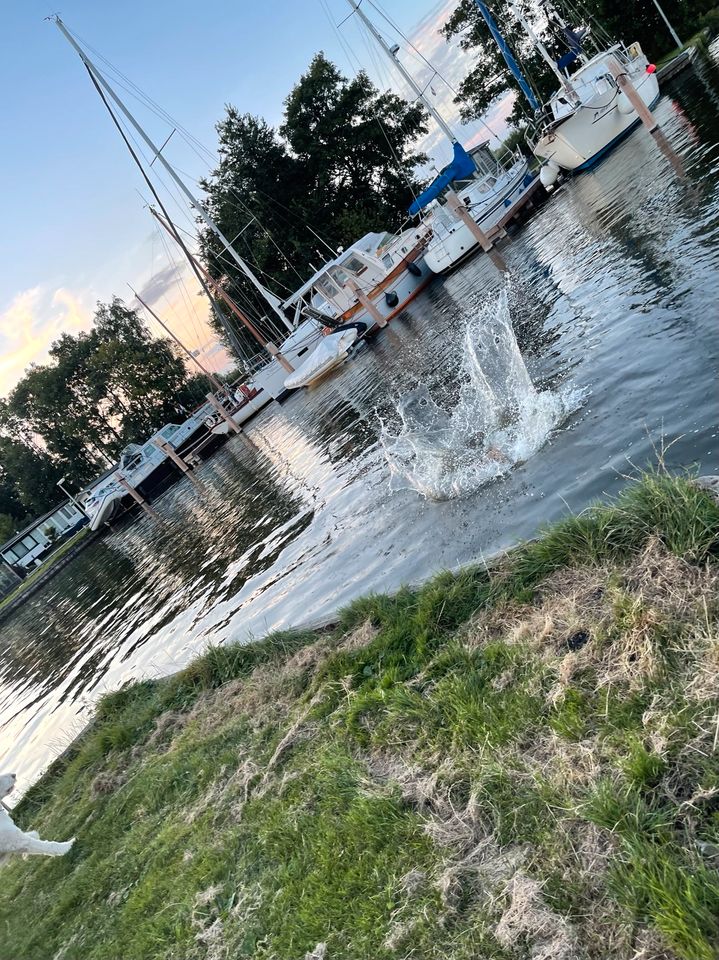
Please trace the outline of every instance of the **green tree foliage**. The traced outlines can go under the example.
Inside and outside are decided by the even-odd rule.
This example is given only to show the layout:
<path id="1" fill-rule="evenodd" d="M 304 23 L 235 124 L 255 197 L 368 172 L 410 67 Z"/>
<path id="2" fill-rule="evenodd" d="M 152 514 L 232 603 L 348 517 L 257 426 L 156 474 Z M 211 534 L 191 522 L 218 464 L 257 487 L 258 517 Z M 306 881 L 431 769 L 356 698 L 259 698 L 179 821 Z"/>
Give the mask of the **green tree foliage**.
<path id="1" fill-rule="evenodd" d="M 515 123 L 529 115 L 529 108 L 505 63 L 474 0 L 461 0 L 443 27 L 443 32 L 447 40 L 459 36 L 461 47 L 476 56 L 477 64 L 461 85 L 456 102 L 460 105 L 463 118 L 467 120 L 480 116 L 506 91 L 517 92 L 517 102 L 510 119 Z M 674 43 L 651 0 L 598 0 L 590 6 L 593 22 L 615 39 L 630 43 L 638 40 L 650 59 L 658 59 L 674 47 Z M 511 12 L 509 0 L 485 0 L 505 38 L 544 102 L 557 86 L 556 79 L 536 51 Z M 668 0 L 662 5 L 680 36 L 689 37 L 698 29 L 703 14 L 715 5 L 715 0 Z M 559 56 L 567 50 L 536 18 L 537 7 L 524 1 L 528 17 L 552 53 Z M 562 0 L 555 0 L 555 6 L 574 28 L 588 24 L 581 11 L 588 9 L 586 5 L 579 5 Z"/>
<path id="2" fill-rule="evenodd" d="M 137 314 L 116 297 L 110 304 L 98 304 L 92 330 L 75 335 L 64 334 L 50 346 L 50 363 L 31 366 L 6 400 L 0 403 L 0 516 L 8 516 L 16 527 L 32 516 L 51 508 L 59 499 L 56 483 L 64 475 L 74 487 L 85 483 L 117 461 L 122 450 L 129 442 L 142 442 L 165 423 L 185 420 L 188 411 L 200 403 L 208 389 L 203 377 L 189 377 L 182 358 L 178 357 L 170 340 L 153 338 Z"/>
<path id="3" fill-rule="evenodd" d="M 392 229 L 404 218 L 416 184 L 413 170 L 426 158 L 412 150 L 412 143 L 427 130 L 422 108 L 408 104 L 394 94 L 377 92 L 364 72 L 350 81 L 320 52 L 286 99 L 284 119 L 278 131 L 261 118 L 241 113 L 229 104 L 224 118 L 217 124 L 219 164 L 202 185 L 207 194 L 209 212 L 240 253 L 279 297 L 287 294 L 305 280 L 331 249 L 351 243 L 370 230 Z M 256 301 L 245 279 L 209 231 L 200 229 L 200 252 L 209 270 L 239 302 L 260 317 L 268 309 Z"/>

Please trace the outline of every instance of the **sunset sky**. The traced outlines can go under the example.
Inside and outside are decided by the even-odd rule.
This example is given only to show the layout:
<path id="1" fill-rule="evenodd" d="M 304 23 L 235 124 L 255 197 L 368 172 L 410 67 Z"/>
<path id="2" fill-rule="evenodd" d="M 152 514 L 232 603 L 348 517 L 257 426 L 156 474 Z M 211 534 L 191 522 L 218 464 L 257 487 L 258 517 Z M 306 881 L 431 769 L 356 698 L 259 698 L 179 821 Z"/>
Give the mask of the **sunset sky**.
<path id="1" fill-rule="evenodd" d="M 44 361 L 49 344 L 63 331 L 76 332 L 89 327 L 95 302 L 114 296 L 133 299 L 126 283 L 151 294 L 153 307 L 191 347 L 207 345 L 206 308 L 195 283 L 181 284 L 143 204 L 147 191 L 78 59 L 53 24 L 42 19 L 54 9 L 32 0 L 4 9 L 4 49 L 0 64 L 4 133 L 0 165 L 4 190 L 0 283 L 0 396 L 8 392 L 31 361 Z M 338 25 L 350 11 L 344 0 L 271 0 L 263 5 L 242 0 L 206 0 L 201 4 L 178 0 L 103 2 L 66 0 L 61 11 L 65 23 L 211 150 L 215 147 L 214 125 L 229 102 L 276 125 L 281 117 L 283 99 L 320 48 L 350 75 L 360 63 L 383 89 L 391 84 L 399 92 L 405 92 L 389 66 L 358 31 L 354 16 L 340 27 L 343 45 L 327 15 Z M 384 0 L 382 7 L 444 75 L 456 85 L 473 64 L 455 45 L 448 47 L 437 31 L 458 0 Z M 207 174 L 211 158 L 192 150 L 176 134 L 167 149 L 168 159 L 192 179 Z M 129 98 L 128 103 L 156 141 L 163 142 L 173 127 Z M 426 146 L 439 165 L 448 159 L 448 150 L 435 133 Z M 435 78 L 437 101 L 456 119 L 451 92 Z M 485 137 L 481 126 L 455 124 L 465 143 Z M 402 58 L 424 83 L 432 72 L 412 54 Z M 192 214 L 165 194 L 181 226 L 191 229 Z M 365 7 L 389 40 L 403 42 L 367 3 Z M 503 131 L 502 108 L 490 122 Z"/>

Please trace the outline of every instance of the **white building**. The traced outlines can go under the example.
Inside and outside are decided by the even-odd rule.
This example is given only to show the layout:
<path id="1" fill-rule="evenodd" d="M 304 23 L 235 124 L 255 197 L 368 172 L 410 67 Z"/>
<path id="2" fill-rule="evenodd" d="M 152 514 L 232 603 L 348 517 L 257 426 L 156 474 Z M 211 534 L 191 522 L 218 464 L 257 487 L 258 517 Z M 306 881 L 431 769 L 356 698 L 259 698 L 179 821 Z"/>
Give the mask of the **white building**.
<path id="1" fill-rule="evenodd" d="M 4 561 L 12 567 L 27 570 L 39 564 L 46 553 L 61 539 L 81 526 L 87 521 L 87 517 L 73 502 L 68 500 L 20 531 L 12 538 L 0 546 L 0 555 Z"/>

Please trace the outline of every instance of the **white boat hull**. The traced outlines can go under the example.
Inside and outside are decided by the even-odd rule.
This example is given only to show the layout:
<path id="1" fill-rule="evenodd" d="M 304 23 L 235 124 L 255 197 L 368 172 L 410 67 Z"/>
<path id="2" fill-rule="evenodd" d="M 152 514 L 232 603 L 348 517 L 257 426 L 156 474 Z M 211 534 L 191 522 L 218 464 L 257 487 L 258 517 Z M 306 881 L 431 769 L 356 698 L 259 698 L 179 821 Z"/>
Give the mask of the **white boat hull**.
<path id="1" fill-rule="evenodd" d="M 91 531 L 97 531 L 103 524 L 107 522 L 116 514 L 120 507 L 124 494 L 122 488 L 109 492 L 98 505 L 97 510 L 89 517 L 89 527 Z"/>
<path id="2" fill-rule="evenodd" d="M 358 331 L 354 329 L 348 329 L 325 337 L 302 366 L 284 380 L 287 389 L 296 389 L 313 384 L 324 377 L 347 359 L 350 349 L 358 337 Z"/>
<path id="3" fill-rule="evenodd" d="M 628 110 L 615 89 L 585 100 L 580 109 L 564 120 L 560 121 L 533 146 L 534 154 L 543 160 L 552 162 L 565 171 L 578 172 L 588 169 L 596 163 L 641 121 L 633 109 Z M 646 59 L 629 73 L 629 78 L 647 107 L 651 107 L 659 97 L 659 87 L 656 73 L 646 73 Z"/>
<path id="4" fill-rule="evenodd" d="M 413 271 L 407 264 L 379 290 L 371 292 L 369 299 L 382 320 L 381 325 L 365 306 L 359 303 L 337 319 L 350 323 L 361 322 L 367 325 L 367 333 L 372 332 L 401 312 L 431 281 L 433 273 L 429 268 L 424 257 L 420 256 L 411 261 Z M 297 370 L 317 347 L 322 339 L 323 333 L 321 326 L 315 320 L 307 320 L 299 326 L 281 347 L 282 354 L 292 365 Z M 285 385 L 289 373 L 276 360 L 272 360 L 258 371 L 252 382 L 255 387 L 262 389 L 267 396 L 266 403 L 271 399 L 280 400 L 289 388 Z"/>
<path id="5" fill-rule="evenodd" d="M 495 192 L 493 201 L 489 204 L 481 206 L 471 189 L 459 193 L 461 200 L 470 200 L 470 211 L 483 232 L 491 237 L 499 229 L 511 220 L 527 201 L 538 185 L 538 180 L 530 174 L 527 161 L 520 161 L 511 168 L 503 190 Z M 478 241 L 468 226 L 443 208 L 433 210 L 430 221 L 434 234 L 425 253 L 425 262 L 435 274 L 445 273 L 455 267 L 479 247 Z"/>

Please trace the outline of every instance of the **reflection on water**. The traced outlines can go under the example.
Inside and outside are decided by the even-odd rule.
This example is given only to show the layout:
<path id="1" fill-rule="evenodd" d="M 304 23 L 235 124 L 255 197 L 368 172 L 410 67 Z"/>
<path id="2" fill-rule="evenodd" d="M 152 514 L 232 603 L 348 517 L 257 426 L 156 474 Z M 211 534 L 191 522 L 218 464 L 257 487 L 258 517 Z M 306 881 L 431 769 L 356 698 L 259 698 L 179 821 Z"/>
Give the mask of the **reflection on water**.
<path id="1" fill-rule="evenodd" d="M 535 389 L 559 394 L 573 383 L 587 390 L 587 403 L 528 460 L 466 498 L 432 503 L 410 489 L 392 490 L 380 438 L 382 422 L 391 422 L 397 398 L 423 386 L 442 411 L 456 406 L 466 321 L 499 295 L 502 279 L 484 256 L 431 287 L 320 390 L 302 392 L 266 412 L 199 470 L 200 490 L 182 480 L 154 502 L 164 521 L 160 526 L 144 516 L 89 548 L 2 625 L 0 678 L 1 768 L 16 768 L 25 787 L 85 720 L 97 695 L 135 677 L 164 674 L 178 668 L 206 644 L 258 636 L 274 628 L 320 619 L 363 591 L 389 589 L 491 553 L 533 533 L 540 524 L 619 488 L 631 466 L 652 460 L 652 443 L 662 435 L 678 439 L 668 454 L 673 465 L 697 464 L 706 472 L 717 472 L 714 385 L 717 372 L 716 297 L 719 222 L 717 69 L 709 64 L 685 73 L 657 107 L 658 118 L 685 171 L 682 177 L 642 128 L 595 170 L 560 189 L 502 250 L 513 276 L 508 303 L 521 355 Z"/>

